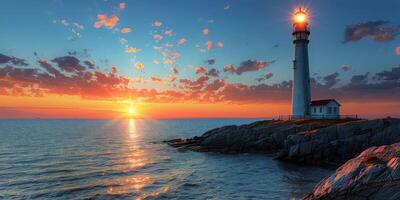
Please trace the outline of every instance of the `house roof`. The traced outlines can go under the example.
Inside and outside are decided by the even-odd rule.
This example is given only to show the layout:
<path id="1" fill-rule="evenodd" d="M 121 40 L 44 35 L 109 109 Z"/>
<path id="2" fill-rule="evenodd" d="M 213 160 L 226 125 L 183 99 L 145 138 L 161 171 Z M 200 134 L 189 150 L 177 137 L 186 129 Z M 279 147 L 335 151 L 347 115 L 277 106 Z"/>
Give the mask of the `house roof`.
<path id="1" fill-rule="evenodd" d="M 336 102 L 340 107 L 340 104 L 334 99 L 323 99 L 321 100 L 315 100 L 311 101 L 311 106 L 324 106 L 328 104 L 332 101 Z"/>

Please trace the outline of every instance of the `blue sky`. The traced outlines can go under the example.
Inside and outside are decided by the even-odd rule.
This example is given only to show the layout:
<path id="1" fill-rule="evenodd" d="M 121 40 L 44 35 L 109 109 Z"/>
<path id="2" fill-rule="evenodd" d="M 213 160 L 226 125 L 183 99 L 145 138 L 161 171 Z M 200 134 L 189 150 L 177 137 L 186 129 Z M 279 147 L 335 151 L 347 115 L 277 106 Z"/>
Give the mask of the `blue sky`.
<path id="1" fill-rule="evenodd" d="M 189 1 L 181 0 L 167 1 L 159 0 L 137 1 L 64 1 L 60 0 L 46 1 L 3 1 L 0 23 L 2 29 L 0 40 L 1 50 L 25 58 L 33 58 L 33 52 L 37 52 L 40 57 L 54 57 L 62 55 L 69 51 L 81 51 L 88 48 L 92 61 L 109 60 L 101 66 L 106 70 L 112 65 L 118 66 L 122 74 L 129 76 L 141 75 L 141 72 L 133 72 L 133 59 L 145 63 L 145 76 L 153 75 L 162 76 L 169 72 L 169 67 L 152 66 L 152 59 L 163 59 L 152 48 L 155 44 L 151 34 L 168 28 L 173 29 L 173 37 L 166 36 L 163 42 L 175 43 L 181 36 L 187 39 L 185 46 L 173 48 L 182 54 L 178 64 L 183 76 L 193 76 L 190 72 L 185 73 L 185 65 L 206 66 L 203 60 L 216 59 L 216 66 L 222 67 L 227 64 L 237 64 L 248 59 L 277 60 L 277 62 L 262 71 L 274 73 L 274 77 L 268 81 L 277 82 L 290 79 L 291 75 L 290 67 L 292 54 L 290 13 L 297 5 L 306 5 L 312 14 L 311 24 L 310 63 L 311 72 L 323 75 L 340 70 L 341 65 L 348 64 L 353 68 L 349 73 L 377 72 L 384 68 L 389 68 L 397 65 L 399 61 L 394 49 L 400 44 L 399 39 L 386 42 L 378 42 L 365 38 L 359 41 L 342 44 L 344 29 L 347 25 L 376 20 L 387 20 L 396 25 L 400 24 L 399 1 L 307 1 L 299 4 L 298 1 L 221 1 Z M 96 15 L 101 13 L 108 15 L 116 14 L 120 18 L 120 22 L 116 27 L 131 27 L 133 31 L 125 35 L 106 28 L 94 29 L 93 25 L 96 20 Z M 81 37 L 72 41 L 66 38 L 73 36 L 69 28 L 58 24 L 53 24 L 52 21 L 65 19 L 68 23 L 77 22 L 86 28 L 79 30 Z M 199 51 L 196 45 L 202 45 L 207 40 L 223 42 L 224 48 L 203 52 Z M 127 38 L 129 45 L 143 50 L 134 55 L 124 53 L 124 47 L 118 42 L 121 37 Z M 232 81 L 251 83 L 261 72 L 238 77 L 231 76 Z M 152 27 L 153 21 L 160 21 L 164 24 L 160 27 Z M 118 11 L 120 2 L 126 3 L 126 10 Z M 200 32 L 205 27 L 211 31 L 207 37 Z M 228 5 L 229 9 L 223 10 Z"/>

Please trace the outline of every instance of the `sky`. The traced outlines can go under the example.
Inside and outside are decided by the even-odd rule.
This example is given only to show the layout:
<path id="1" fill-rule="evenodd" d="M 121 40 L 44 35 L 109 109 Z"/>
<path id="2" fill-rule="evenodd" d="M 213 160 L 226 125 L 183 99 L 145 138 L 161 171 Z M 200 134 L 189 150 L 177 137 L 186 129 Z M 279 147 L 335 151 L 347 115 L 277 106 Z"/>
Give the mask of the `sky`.
<path id="1" fill-rule="evenodd" d="M 291 102 L 293 44 L 292 39 L 292 12 L 299 7 L 305 7 L 310 16 L 310 34 L 309 52 L 312 99 L 334 98 L 342 104 L 342 114 L 355 114 L 370 118 L 400 115 L 400 0 L 376 1 L 346 0 L 330 1 L 235 0 L 169 0 L 88 0 L 82 1 L 50 0 L 44 1 L 4 0 L 0 14 L 0 118 L 113 118 L 120 117 L 161 118 L 208 118 L 273 117 L 290 114 Z"/>

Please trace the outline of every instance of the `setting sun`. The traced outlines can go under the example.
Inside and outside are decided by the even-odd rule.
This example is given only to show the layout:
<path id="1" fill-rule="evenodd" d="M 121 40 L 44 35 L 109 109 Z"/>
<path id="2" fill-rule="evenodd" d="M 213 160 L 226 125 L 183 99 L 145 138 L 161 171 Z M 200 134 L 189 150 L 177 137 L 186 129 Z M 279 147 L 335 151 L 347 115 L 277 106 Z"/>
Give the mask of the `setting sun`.
<path id="1" fill-rule="evenodd" d="M 136 110 L 135 109 L 131 107 L 132 108 L 129 108 L 127 112 L 128 112 L 128 114 L 132 116 L 132 115 L 136 115 Z"/>

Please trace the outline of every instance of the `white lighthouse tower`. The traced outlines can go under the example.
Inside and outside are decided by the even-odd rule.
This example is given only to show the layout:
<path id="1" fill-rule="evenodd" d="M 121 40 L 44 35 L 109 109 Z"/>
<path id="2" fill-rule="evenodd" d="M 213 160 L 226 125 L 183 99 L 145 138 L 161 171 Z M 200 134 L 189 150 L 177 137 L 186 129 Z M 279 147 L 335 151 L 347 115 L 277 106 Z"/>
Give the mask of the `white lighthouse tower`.
<path id="1" fill-rule="evenodd" d="M 294 53 L 293 68 L 293 77 L 292 100 L 292 118 L 310 118 L 310 106 L 311 100 L 310 87 L 309 66 L 308 53 L 308 49 L 309 37 L 310 33 L 308 29 L 308 17 L 306 11 L 299 8 L 294 14 L 293 24 L 294 30 L 292 34 L 293 36 Z"/>

